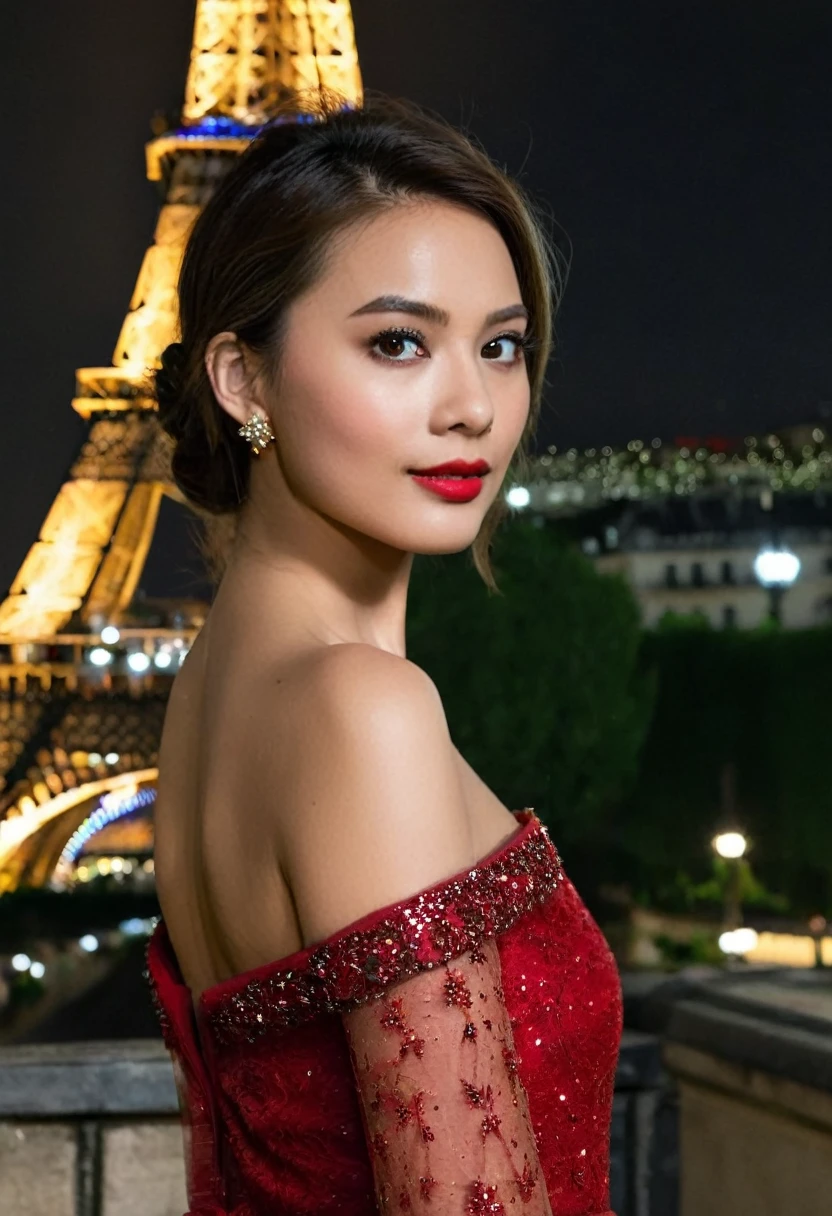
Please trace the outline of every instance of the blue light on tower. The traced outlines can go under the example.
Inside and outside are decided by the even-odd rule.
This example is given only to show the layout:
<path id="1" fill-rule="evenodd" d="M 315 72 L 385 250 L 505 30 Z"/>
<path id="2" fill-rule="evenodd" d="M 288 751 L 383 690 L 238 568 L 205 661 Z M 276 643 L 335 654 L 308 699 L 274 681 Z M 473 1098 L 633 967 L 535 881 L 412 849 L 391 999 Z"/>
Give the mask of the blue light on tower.
<path id="1" fill-rule="evenodd" d="M 146 788 L 139 791 L 134 795 L 121 801 L 104 802 L 82 822 L 69 839 L 61 854 L 60 863 L 73 864 L 91 837 L 108 825 L 121 819 L 154 802 L 156 797 L 156 789 Z M 110 794 L 107 799 L 113 799 Z"/>

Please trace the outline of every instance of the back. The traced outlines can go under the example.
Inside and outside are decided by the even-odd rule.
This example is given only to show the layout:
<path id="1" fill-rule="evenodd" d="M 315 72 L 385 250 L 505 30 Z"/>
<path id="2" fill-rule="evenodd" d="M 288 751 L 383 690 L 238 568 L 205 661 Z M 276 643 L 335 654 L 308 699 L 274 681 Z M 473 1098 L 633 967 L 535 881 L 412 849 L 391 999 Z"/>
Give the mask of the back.
<path id="1" fill-rule="evenodd" d="M 239 1216 L 280 1211 L 292 1216 L 361 1216 L 370 1211 L 503 1211 L 519 1203 L 530 1216 L 551 1216 L 555 1194 L 578 1216 L 612 1216 L 608 1207 L 608 1139 L 622 1007 L 615 965 L 602 936 L 563 874 L 556 851 L 530 807 L 512 816 L 465 765 L 451 742 L 437 690 L 420 668 L 378 647 L 349 642 L 301 648 L 269 662 L 246 635 L 202 632 L 173 689 L 162 747 L 157 844 L 159 893 L 164 915 L 149 946 L 149 970 L 186 1113 L 190 1211 Z"/>
<path id="2" fill-rule="evenodd" d="M 251 633 L 212 632 L 210 617 L 173 684 L 162 739 L 156 821 L 156 872 L 161 909 L 185 979 L 194 996 L 221 980 L 290 954 L 370 912 L 465 868 L 509 838 L 516 826 L 513 817 L 470 770 L 452 744 L 437 691 L 425 673 L 403 658 L 360 642 L 318 646 L 283 646 L 251 645 Z"/>
<path id="3" fill-rule="evenodd" d="M 199 1034 L 164 923 L 155 930 L 147 958 L 166 1041 L 176 1060 L 188 1126 L 189 1197 L 193 1216 L 360 1216 L 388 1210 L 443 1213 L 523 1211 L 528 1216 L 551 1216 L 550 1196 L 557 1211 L 580 1216 L 609 1216 L 609 1133 L 621 1017 L 620 987 L 610 949 L 564 874 L 555 847 L 529 808 L 518 812 L 512 839 L 477 865 L 392 907 L 383 908 L 311 948 L 213 987 L 198 1002 Z"/>

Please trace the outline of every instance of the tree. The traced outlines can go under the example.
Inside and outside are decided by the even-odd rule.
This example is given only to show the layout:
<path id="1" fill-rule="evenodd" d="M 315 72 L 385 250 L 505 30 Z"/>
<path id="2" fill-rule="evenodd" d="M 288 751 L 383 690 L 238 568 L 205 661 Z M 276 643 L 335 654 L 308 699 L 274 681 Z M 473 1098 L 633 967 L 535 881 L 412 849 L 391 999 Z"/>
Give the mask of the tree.
<path id="1" fill-rule="evenodd" d="M 832 729 L 832 702 L 824 690 L 832 664 L 832 630 L 828 627 L 797 631 L 770 629 L 717 631 L 667 619 L 660 630 L 645 635 L 644 656 L 658 674 L 658 696 L 635 787 L 618 814 L 621 872 L 648 903 L 670 906 L 684 887 L 706 880 L 712 865 L 711 837 L 720 825 L 720 772 L 729 762 L 737 771 L 737 818 L 751 840 L 754 871 L 770 891 L 787 895 L 793 916 L 832 913 L 832 788 L 824 761 Z"/>
<path id="2" fill-rule="evenodd" d="M 653 695 L 652 678 L 639 666 L 640 628 L 638 607 L 627 584 L 619 576 L 604 576 L 553 526 L 521 518 L 507 523 L 494 541 L 493 564 L 502 595 L 489 593 L 465 556 L 417 558 L 413 574 L 408 625 L 408 653 L 436 682 L 445 706 L 452 737 L 466 759 L 509 807 L 534 806 L 560 845 L 593 839 L 597 845 L 604 818 L 636 778 L 639 751 L 650 720 Z"/>

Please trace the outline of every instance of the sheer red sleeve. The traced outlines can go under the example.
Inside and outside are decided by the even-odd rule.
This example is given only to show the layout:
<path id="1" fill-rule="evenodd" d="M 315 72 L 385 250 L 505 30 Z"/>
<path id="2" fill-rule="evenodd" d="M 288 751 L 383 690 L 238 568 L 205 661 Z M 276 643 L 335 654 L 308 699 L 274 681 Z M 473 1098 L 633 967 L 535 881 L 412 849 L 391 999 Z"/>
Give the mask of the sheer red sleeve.
<path id="1" fill-rule="evenodd" d="M 447 1216 L 495 1216 L 520 1209 L 530 1216 L 552 1216 L 524 1090 L 518 1074 L 511 1026 L 502 991 L 498 946 L 493 937 L 475 943 L 467 953 L 390 986 L 382 997 L 342 1015 L 359 1092 L 379 1210 Z"/>

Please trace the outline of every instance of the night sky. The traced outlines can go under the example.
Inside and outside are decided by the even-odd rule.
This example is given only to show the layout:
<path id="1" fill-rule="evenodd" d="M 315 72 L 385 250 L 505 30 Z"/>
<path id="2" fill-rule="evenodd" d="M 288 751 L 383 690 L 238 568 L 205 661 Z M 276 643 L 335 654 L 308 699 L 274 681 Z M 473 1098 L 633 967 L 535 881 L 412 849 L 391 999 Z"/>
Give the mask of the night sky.
<path id="1" fill-rule="evenodd" d="M 827 0 L 660 0 L 426 0 L 353 0 L 357 39 L 365 85 L 412 97 L 469 129 L 551 212 L 572 252 L 572 269 L 558 325 L 560 340 L 539 435 L 540 445 L 598 445 L 654 436 L 737 434 L 832 415 L 832 7 Z M 0 444 L 0 593 L 10 584 L 86 432 L 70 405 L 76 366 L 108 364 L 160 202 L 144 176 L 143 147 L 154 110 L 177 111 L 185 79 L 193 16 L 192 0 L 39 0 L 7 13 L 0 52 L 5 175 L 0 199 L 3 276 L 0 334 L 4 398 Z"/>

